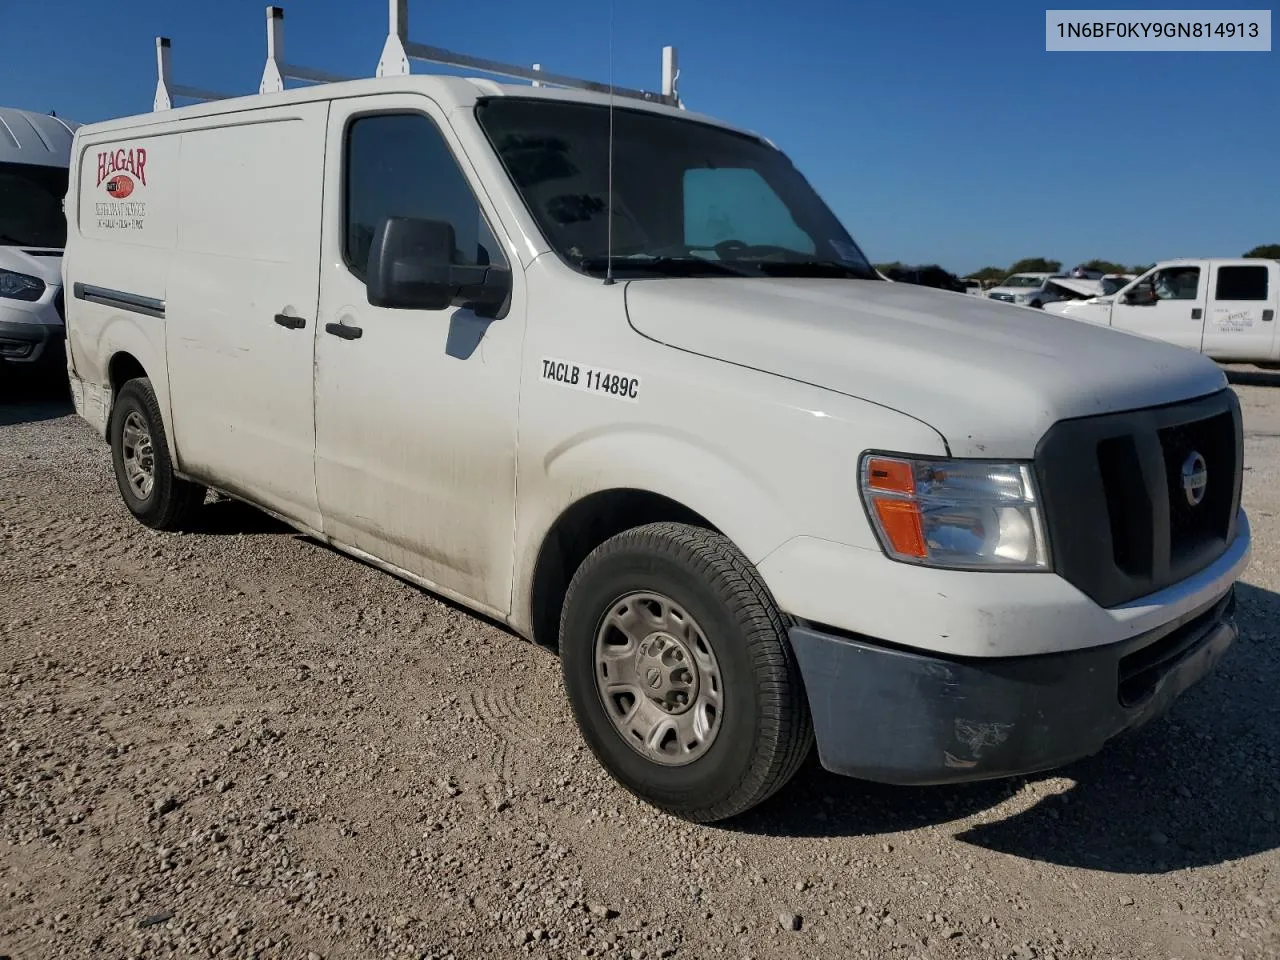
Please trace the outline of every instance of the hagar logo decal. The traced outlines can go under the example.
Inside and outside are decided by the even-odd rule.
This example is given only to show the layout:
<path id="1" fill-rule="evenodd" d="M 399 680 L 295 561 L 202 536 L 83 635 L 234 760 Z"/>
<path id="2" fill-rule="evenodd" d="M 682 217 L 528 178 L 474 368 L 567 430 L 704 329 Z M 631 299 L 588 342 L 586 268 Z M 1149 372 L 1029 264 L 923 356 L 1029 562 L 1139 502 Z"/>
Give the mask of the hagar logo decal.
<path id="1" fill-rule="evenodd" d="M 145 188 L 148 184 L 148 151 L 142 147 L 120 148 L 97 152 L 97 175 L 96 186 L 105 192 L 107 198 L 100 198 L 93 204 L 97 228 L 104 231 L 145 231 L 147 227 L 147 208 Z"/>
<path id="2" fill-rule="evenodd" d="M 122 199 L 126 198 L 132 194 L 134 189 L 134 181 L 127 175 L 121 174 L 111 178 L 106 185 L 106 191 L 108 195 L 116 199 Z"/>
<path id="3" fill-rule="evenodd" d="M 146 166 L 147 162 L 147 152 L 145 148 L 119 148 L 113 151 L 99 152 L 97 156 L 97 184 L 102 185 L 104 181 L 116 174 L 127 173 L 132 176 L 125 179 L 130 181 L 131 186 L 134 177 L 141 186 L 147 186 Z"/>

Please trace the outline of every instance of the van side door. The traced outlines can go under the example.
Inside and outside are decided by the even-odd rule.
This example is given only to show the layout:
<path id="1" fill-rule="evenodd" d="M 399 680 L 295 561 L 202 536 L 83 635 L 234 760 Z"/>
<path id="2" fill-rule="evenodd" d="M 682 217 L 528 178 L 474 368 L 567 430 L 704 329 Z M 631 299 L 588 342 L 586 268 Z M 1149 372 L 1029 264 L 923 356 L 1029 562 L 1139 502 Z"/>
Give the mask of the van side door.
<path id="1" fill-rule="evenodd" d="M 1111 325 L 1116 328 L 1182 346 L 1200 352 L 1204 325 L 1204 310 L 1208 287 L 1208 271 L 1197 264 L 1172 264 L 1152 271 L 1118 294 L 1111 310 Z"/>
<path id="2" fill-rule="evenodd" d="M 177 235 L 167 283 L 166 338 L 174 437 L 182 471 L 317 530 L 320 525 L 314 478 L 314 416 L 312 390 L 327 102 L 308 102 L 211 118 L 206 126 L 181 132 L 177 190 Z"/>
<path id="3" fill-rule="evenodd" d="M 1204 338 L 1204 353 L 1218 360 L 1265 360 L 1271 358 L 1277 324 L 1275 314 L 1277 264 L 1266 261 L 1215 264 L 1210 271 L 1210 298 Z"/>
<path id="4" fill-rule="evenodd" d="M 516 439 L 520 369 L 525 319 L 524 275 L 501 236 L 501 226 L 480 181 L 442 111 L 429 98 L 411 93 L 334 100 L 329 121 L 319 332 L 315 367 L 317 487 L 325 534 L 491 614 L 503 616 L 509 611 L 513 560 Z M 446 221 L 454 228 L 456 264 L 512 266 L 510 302 L 495 320 L 483 318 L 468 308 L 398 309 L 370 305 L 365 278 L 371 243 L 382 220 L 392 216 Z"/>

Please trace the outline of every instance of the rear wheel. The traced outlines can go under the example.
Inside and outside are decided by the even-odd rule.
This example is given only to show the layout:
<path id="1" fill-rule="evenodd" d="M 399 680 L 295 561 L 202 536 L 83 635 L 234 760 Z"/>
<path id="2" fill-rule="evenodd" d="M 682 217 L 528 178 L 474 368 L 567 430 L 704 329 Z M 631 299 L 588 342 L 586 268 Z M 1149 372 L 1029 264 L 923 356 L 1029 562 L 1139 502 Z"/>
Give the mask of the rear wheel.
<path id="1" fill-rule="evenodd" d="M 728 540 L 715 532 L 675 523 L 655 523 L 627 531 L 605 542 L 588 556 L 572 579 L 562 613 L 560 646 L 565 683 L 578 726 L 596 757 L 615 779 L 643 800 L 687 820 L 706 822 L 732 817 L 765 800 L 789 781 L 810 750 L 813 734 L 799 672 L 786 636 L 784 620 L 752 566 Z"/>
<path id="2" fill-rule="evenodd" d="M 158 403 L 148 378 L 136 378 L 125 383 L 115 400 L 110 421 L 109 436 L 116 479 L 123 500 L 132 514 L 146 526 L 161 530 L 180 529 L 188 525 L 205 499 L 205 487 L 182 480 L 174 473 Z"/>

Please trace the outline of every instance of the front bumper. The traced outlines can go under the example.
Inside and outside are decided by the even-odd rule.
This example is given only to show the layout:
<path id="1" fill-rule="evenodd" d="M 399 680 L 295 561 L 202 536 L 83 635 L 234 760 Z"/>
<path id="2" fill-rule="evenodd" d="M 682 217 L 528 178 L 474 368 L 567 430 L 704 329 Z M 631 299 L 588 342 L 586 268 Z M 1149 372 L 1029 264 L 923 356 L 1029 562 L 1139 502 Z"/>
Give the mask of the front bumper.
<path id="1" fill-rule="evenodd" d="M 1098 752 L 1109 740 L 1162 714 L 1181 693 L 1210 671 L 1237 636 L 1234 586 L 1208 604 L 1156 629 L 1121 642 L 1069 652 L 1005 658 L 953 658 L 882 645 L 868 638 L 794 626 L 789 634 L 806 685 L 822 766 L 833 772 L 885 783 L 922 785 L 996 778 L 1050 770 Z"/>

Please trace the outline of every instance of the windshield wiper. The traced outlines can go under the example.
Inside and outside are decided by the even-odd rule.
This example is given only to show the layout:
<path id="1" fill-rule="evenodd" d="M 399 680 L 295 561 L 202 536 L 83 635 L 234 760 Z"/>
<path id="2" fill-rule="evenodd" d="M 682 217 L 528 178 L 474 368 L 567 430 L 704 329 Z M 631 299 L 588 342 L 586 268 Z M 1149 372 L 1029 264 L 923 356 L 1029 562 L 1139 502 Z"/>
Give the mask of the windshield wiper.
<path id="1" fill-rule="evenodd" d="M 816 260 L 779 260 L 762 259 L 736 262 L 749 263 L 767 275 L 775 277 L 822 277 L 879 280 L 878 276 L 872 271 L 836 261 Z"/>
<path id="2" fill-rule="evenodd" d="M 611 261 L 615 274 L 636 272 L 674 277 L 717 276 L 755 276 L 755 271 L 737 269 L 726 262 L 696 257 L 673 257 L 669 256 L 647 257 L 616 257 L 595 256 L 578 259 L 577 263 L 583 269 L 593 273 L 606 271 Z"/>

